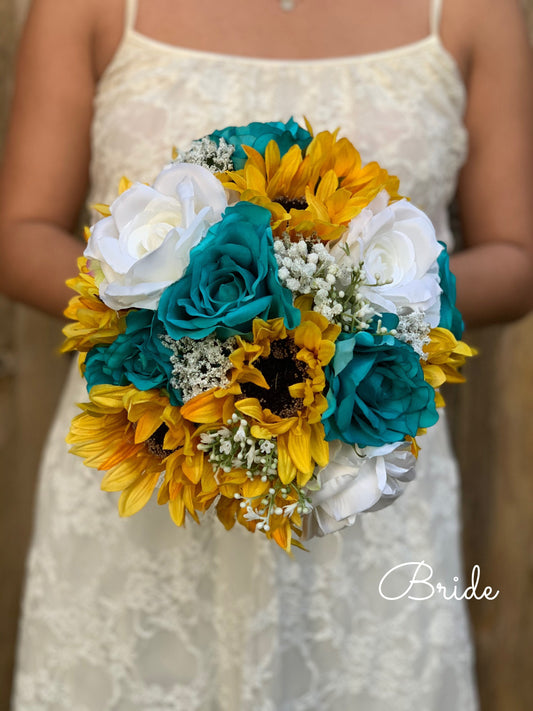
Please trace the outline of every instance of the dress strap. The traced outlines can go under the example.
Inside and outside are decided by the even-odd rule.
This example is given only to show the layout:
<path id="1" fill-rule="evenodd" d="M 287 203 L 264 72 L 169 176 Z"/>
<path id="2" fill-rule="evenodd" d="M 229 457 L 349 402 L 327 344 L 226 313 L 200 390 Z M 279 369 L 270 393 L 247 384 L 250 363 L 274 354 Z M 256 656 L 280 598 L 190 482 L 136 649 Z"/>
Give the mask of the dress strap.
<path id="1" fill-rule="evenodd" d="M 125 0 L 124 30 L 127 31 L 133 29 L 135 25 L 137 14 L 138 4 L 138 0 Z"/>
<path id="2" fill-rule="evenodd" d="M 430 29 L 431 35 L 439 35 L 440 22 L 442 10 L 442 0 L 431 0 L 430 11 Z"/>

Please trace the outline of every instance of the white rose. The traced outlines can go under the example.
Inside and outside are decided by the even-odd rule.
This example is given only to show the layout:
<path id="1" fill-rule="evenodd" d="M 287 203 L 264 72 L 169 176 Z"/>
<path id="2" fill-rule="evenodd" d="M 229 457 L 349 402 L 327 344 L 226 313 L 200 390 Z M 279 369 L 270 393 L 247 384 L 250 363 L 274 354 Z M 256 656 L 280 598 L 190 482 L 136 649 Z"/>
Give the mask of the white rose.
<path id="1" fill-rule="evenodd" d="M 219 220 L 227 204 L 224 187 L 209 171 L 200 166 L 189 164 L 170 164 L 160 173 L 151 187 L 136 182 L 110 205 L 111 215 L 94 224 L 84 255 L 98 263 L 91 266 L 102 273 L 103 278 L 99 284 L 100 297 L 105 304 L 116 310 L 134 307 L 156 309 L 161 294 L 166 287 L 180 278 L 188 264 L 190 251 L 205 235 L 210 226 Z"/>
<path id="2" fill-rule="evenodd" d="M 337 440 L 330 443 L 330 462 L 317 475 L 317 482 L 320 488 L 311 494 L 312 511 L 304 520 L 304 538 L 308 539 L 314 536 L 323 536 L 353 524 L 358 513 L 383 508 L 389 504 L 403 492 L 402 484 L 413 479 L 415 474 L 414 468 L 416 461 L 405 441 L 378 447 L 366 447 L 357 453 L 352 446 Z"/>
<path id="3" fill-rule="evenodd" d="M 405 199 L 393 203 L 377 213 L 367 208 L 350 223 L 345 234 L 331 250 L 339 263 L 347 259 L 356 264 L 362 262 L 367 285 L 361 286 L 360 293 L 378 310 L 400 315 L 416 311 L 422 311 L 431 327 L 437 326 L 439 321 L 441 291 L 437 258 L 443 248 L 437 240 L 434 228 L 428 216 Z M 349 256 L 344 249 L 345 245 L 349 247 Z"/>

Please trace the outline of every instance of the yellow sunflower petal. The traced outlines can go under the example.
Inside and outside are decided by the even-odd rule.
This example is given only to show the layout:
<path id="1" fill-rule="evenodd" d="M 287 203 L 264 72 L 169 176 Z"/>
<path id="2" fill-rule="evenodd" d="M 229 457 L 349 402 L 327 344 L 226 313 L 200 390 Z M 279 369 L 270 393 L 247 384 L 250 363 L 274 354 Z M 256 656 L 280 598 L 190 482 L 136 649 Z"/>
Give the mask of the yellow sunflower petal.
<path id="1" fill-rule="evenodd" d="M 143 466 L 143 462 L 136 459 L 131 459 L 122 462 L 114 467 L 107 471 L 101 482 L 101 489 L 108 492 L 121 491 L 133 484 L 138 478 Z"/>
<path id="2" fill-rule="evenodd" d="M 214 388 L 189 399 L 181 408 L 181 415 L 188 420 L 200 424 L 216 423 L 222 421 L 224 409 L 224 398 L 215 396 L 215 390 Z"/>
<path id="3" fill-rule="evenodd" d="M 323 203 L 326 203 L 326 200 L 337 191 L 339 180 L 334 170 L 328 170 L 322 178 L 318 186 L 316 193 L 317 199 Z"/>
<path id="4" fill-rule="evenodd" d="M 217 503 L 216 510 L 217 516 L 227 530 L 233 528 L 236 519 L 236 515 L 239 509 L 239 501 L 223 496 L 222 495 Z"/>
<path id="5" fill-rule="evenodd" d="M 287 436 L 284 435 L 277 438 L 278 449 L 278 474 L 280 479 L 283 484 L 288 484 L 296 478 L 298 471 L 289 453 L 288 447 Z"/>
<path id="6" fill-rule="evenodd" d="M 406 436 L 406 441 L 410 443 L 410 450 L 414 457 L 417 458 L 421 449 L 417 442 L 415 438 L 410 436 Z"/>
<path id="7" fill-rule="evenodd" d="M 98 203 L 94 203 L 89 206 L 94 210 L 97 211 L 101 216 L 105 217 L 109 217 L 111 214 L 110 206 L 106 204 Z"/>
<path id="8" fill-rule="evenodd" d="M 88 404 L 88 409 L 92 403 L 108 413 L 122 412 L 124 408 L 124 397 L 129 391 L 131 386 L 122 386 L 104 385 L 95 385 L 91 388 L 90 395 L 91 403 Z"/>
<path id="9" fill-rule="evenodd" d="M 439 408 L 445 407 L 445 401 L 440 391 L 441 390 L 436 390 L 435 393 L 435 405 L 438 409 Z"/>
<path id="10" fill-rule="evenodd" d="M 446 380 L 446 378 L 441 367 L 436 365 L 424 364 L 423 369 L 424 378 L 433 388 L 437 388 L 441 386 Z"/>
<path id="11" fill-rule="evenodd" d="M 180 527 L 184 525 L 185 519 L 185 507 L 183 499 L 180 495 L 174 499 L 170 501 L 168 505 L 169 511 L 171 518 L 175 525 Z"/>
<path id="12" fill-rule="evenodd" d="M 290 526 L 287 521 L 284 525 L 278 528 L 272 532 L 272 537 L 279 546 L 285 551 L 290 552 L 291 546 L 291 533 Z"/>
<path id="13" fill-rule="evenodd" d="M 195 455 L 186 457 L 185 458 L 182 464 L 182 469 L 184 474 L 194 484 L 198 483 L 201 479 L 205 464 L 205 458 L 202 452 L 196 452 Z"/>
<path id="14" fill-rule="evenodd" d="M 123 491 L 120 497 L 118 506 L 120 516 L 125 517 L 133 515 L 143 508 L 151 497 L 160 475 L 160 471 L 156 470 L 149 473 L 148 472 L 139 477 L 136 481 Z"/>
<path id="15" fill-rule="evenodd" d="M 267 185 L 267 193 L 270 198 L 274 199 L 281 195 L 293 198 L 302 197 L 302 194 L 294 194 L 294 188 L 292 185 L 293 180 L 302 162 L 302 157 L 301 150 L 298 145 L 293 145 L 283 157 L 277 170 Z"/>
<path id="16" fill-rule="evenodd" d="M 310 425 L 310 449 L 312 458 L 313 458 L 318 466 L 325 467 L 329 461 L 329 445 L 325 438 L 324 428 L 322 423 L 318 423 Z"/>
<path id="17" fill-rule="evenodd" d="M 144 442 L 152 436 L 161 425 L 161 413 L 154 411 L 148 411 L 140 416 L 136 423 L 135 436 L 135 443 L 139 443 Z"/>
<path id="18" fill-rule="evenodd" d="M 266 171 L 266 167 L 265 160 L 261 154 L 257 150 L 250 146 L 247 146 L 243 144 L 242 147 L 247 157 L 250 164 L 254 165 L 257 169 L 263 173 L 267 172 Z"/>
<path id="19" fill-rule="evenodd" d="M 119 182 L 118 190 L 119 194 L 120 195 L 132 187 L 133 184 L 134 183 L 125 176 L 122 176 Z"/>
<path id="20" fill-rule="evenodd" d="M 314 298 L 312 294 L 304 295 L 297 296 L 294 302 L 295 307 L 299 309 L 300 311 L 305 312 L 310 311 L 313 305 Z"/>
<path id="21" fill-rule="evenodd" d="M 242 495 L 246 498 L 253 498 L 261 495 L 268 491 L 270 485 L 270 481 L 263 482 L 260 477 L 257 477 L 253 479 L 248 479 L 242 486 Z"/>
<path id="22" fill-rule="evenodd" d="M 327 210 L 323 202 L 313 195 L 312 191 L 307 187 L 305 196 L 308 206 L 309 211 L 312 213 L 313 221 L 316 220 L 321 221 L 324 223 L 328 223 L 329 219 L 329 215 Z"/>
<path id="23" fill-rule="evenodd" d="M 183 493 L 183 501 L 186 509 L 189 513 L 196 523 L 199 523 L 199 519 L 197 514 L 195 510 L 195 500 L 193 494 L 193 486 L 185 486 Z"/>
<path id="24" fill-rule="evenodd" d="M 310 433 L 309 426 L 303 425 L 299 434 L 294 428 L 287 433 L 288 447 L 289 454 L 296 468 L 305 475 L 312 475 L 314 468 L 314 463 L 311 456 L 310 445 Z"/>
<path id="25" fill-rule="evenodd" d="M 110 470 L 118 464 L 130 458 L 143 450 L 143 445 L 125 441 L 119 441 L 118 445 L 114 453 L 103 461 L 98 468 L 105 470 Z"/>
<path id="26" fill-rule="evenodd" d="M 255 165 L 248 163 L 245 169 L 248 189 L 262 193 L 266 192 L 266 177 Z"/>
<path id="27" fill-rule="evenodd" d="M 270 180 L 280 166 L 281 159 L 279 147 L 275 140 L 271 140 L 267 145 L 265 152 L 265 169 L 267 180 Z"/>

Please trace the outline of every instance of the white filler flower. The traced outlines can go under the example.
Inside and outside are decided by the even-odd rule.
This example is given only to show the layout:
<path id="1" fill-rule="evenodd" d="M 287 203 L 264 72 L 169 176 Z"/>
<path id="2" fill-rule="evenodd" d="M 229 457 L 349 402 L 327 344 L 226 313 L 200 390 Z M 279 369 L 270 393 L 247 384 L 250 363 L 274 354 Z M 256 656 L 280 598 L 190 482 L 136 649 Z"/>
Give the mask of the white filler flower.
<path id="1" fill-rule="evenodd" d="M 224 187 L 205 167 L 188 164 L 170 164 L 158 175 L 152 187 L 137 182 L 110 205 L 111 216 L 103 219 L 94 225 L 84 255 L 94 261 L 90 267 L 100 274 L 99 291 L 101 300 L 110 307 L 117 310 L 134 307 L 156 309 L 161 294 L 166 287 L 181 277 L 189 262 L 189 252 L 205 235 L 210 226 L 219 220 L 227 204 Z"/>
<path id="2" fill-rule="evenodd" d="M 337 440 L 330 443 L 330 460 L 327 466 L 319 471 L 317 481 L 320 488 L 311 494 L 312 512 L 304 520 L 304 537 L 323 536 L 351 525 L 355 522 L 357 514 L 370 510 L 375 510 L 385 507 L 402 493 L 404 483 L 414 479 L 416 459 L 410 451 L 410 447 L 404 442 L 389 444 L 379 447 L 366 447 L 358 452 L 350 445 Z"/>
<path id="3" fill-rule="evenodd" d="M 437 326 L 439 321 L 440 301 L 441 292 L 437 259 L 443 247 L 437 241 L 433 224 L 424 213 L 404 199 L 391 204 L 376 213 L 367 209 L 351 221 L 345 233 L 331 250 L 340 264 L 347 259 L 356 264 L 362 262 L 366 284 L 361 285 L 360 292 L 377 310 L 401 315 L 415 311 L 423 312 L 431 328 Z"/>

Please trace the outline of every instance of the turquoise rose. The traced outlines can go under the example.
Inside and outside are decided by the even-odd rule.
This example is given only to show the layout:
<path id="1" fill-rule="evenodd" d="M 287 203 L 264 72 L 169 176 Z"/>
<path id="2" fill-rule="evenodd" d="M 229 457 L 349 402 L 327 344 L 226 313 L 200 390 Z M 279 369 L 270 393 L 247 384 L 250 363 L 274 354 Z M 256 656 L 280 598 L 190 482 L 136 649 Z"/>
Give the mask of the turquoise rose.
<path id="1" fill-rule="evenodd" d="M 110 384 L 122 386 L 132 384 L 139 390 L 144 391 L 154 388 L 167 390 L 172 405 L 181 405 L 176 391 L 170 387 L 169 382 L 172 376 L 172 367 L 170 361 L 171 351 L 163 345 L 159 336 L 164 333 L 161 324 L 155 319 L 153 310 L 140 309 L 129 313 L 126 318 L 126 331 L 118 336 L 114 342 L 107 346 L 94 347 L 88 354 L 85 363 L 85 375 L 89 391 L 95 384 Z"/>
<path id="2" fill-rule="evenodd" d="M 300 321 L 300 312 L 292 305 L 292 293 L 280 284 L 274 252 L 269 210 L 246 202 L 240 202 L 225 211 L 221 221 L 211 227 L 202 241 L 191 250 L 189 264 L 182 278 L 166 289 L 161 296 L 158 308 L 158 315 L 168 334 L 177 340 L 185 336 L 198 340 L 214 332 L 220 338 L 224 339 L 236 334 L 243 335 L 251 333 L 254 318 L 268 319 L 282 317 L 288 329 L 296 328 Z"/>
<path id="3" fill-rule="evenodd" d="M 264 156 L 266 147 L 271 140 L 276 140 L 282 157 L 296 143 L 302 150 L 306 149 L 312 139 L 311 134 L 291 118 L 285 123 L 281 122 L 254 122 L 244 126 L 231 126 L 214 132 L 207 137 L 218 143 L 221 138 L 235 147 L 232 159 L 235 169 L 239 170 L 244 167 L 247 157 L 242 147 L 244 145 L 252 147 Z"/>
<path id="4" fill-rule="evenodd" d="M 455 305 L 456 299 L 456 279 L 450 269 L 448 252 L 445 243 L 439 242 L 444 247 L 438 258 L 440 285 L 442 289 L 440 305 L 440 316 L 439 327 L 445 328 L 451 331 L 457 340 L 461 339 L 464 329 L 464 325 L 461 314 Z"/>
<path id="5" fill-rule="evenodd" d="M 361 447 L 382 445 L 403 440 L 406 435 L 415 436 L 419 428 L 430 427 L 437 421 L 438 415 L 435 406 L 433 388 L 425 382 L 418 356 L 411 347 L 389 335 L 378 336 L 367 332 L 361 332 L 354 334 L 344 334 L 337 340 L 335 356 L 326 370 L 326 376 L 329 386 L 327 397 L 329 407 L 322 417 L 327 441 L 338 439 Z"/>

